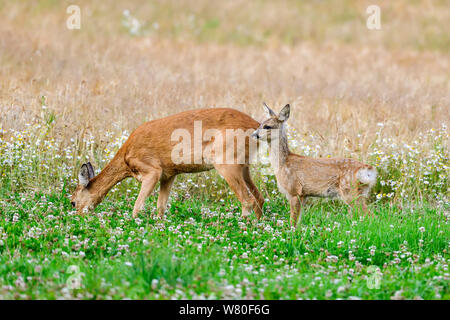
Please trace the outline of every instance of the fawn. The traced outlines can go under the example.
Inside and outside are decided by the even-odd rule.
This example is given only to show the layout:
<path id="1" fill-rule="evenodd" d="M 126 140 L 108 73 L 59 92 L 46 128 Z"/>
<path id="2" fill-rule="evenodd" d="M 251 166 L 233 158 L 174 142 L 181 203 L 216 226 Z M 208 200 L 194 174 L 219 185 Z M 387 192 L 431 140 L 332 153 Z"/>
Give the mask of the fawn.
<path id="1" fill-rule="evenodd" d="M 371 189 L 376 182 L 377 172 L 375 168 L 371 166 L 352 159 L 334 158 L 310 158 L 292 153 L 289 149 L 286 133 L 286 123 L 290 114 L 290 105 L 288 104 L 282 109 L 278 115 L 264 103 L 264 108 L 269 118 L 261 123 L 257 130 L 252 134 L 253 138 L 269 142 L 271 164 L 275 172 L 277 183 L 281 192 L 285 194 L 290 203 L 290 221 L 295 227 L 301 215 L 301 210 L 305 197 L 311 196 L 318 197 L 339 198 L 352 207 L 361 206 L 364 212 L 368 212 L 365 201 Z"/>
<path id="2" fill-rule="evenodd" d="M 240 111 L 228 108 L 213 108 L 186 111 L 164 118 L 147 122 L 138 127 L 129 137 L 113 158 L 96 177 L 91 163 L 83 164 L 79 173 L 79 183 L 71 199 L 72 206 L 76 208 L 79 214 L 96 207 L 115 184 L 128 177 L 133 177 L 142 182 L 141 188 L 133 210 L 133 217 L 137 216 L 144 206 L 146 199 L 160 181 L 160 191 L 157 203 L 157 209 L 159 217 L 164 214 L 172 184 L 177 174 L 205 171 L 215 168 L 224 178 L 237 196 L 242 205 L 242 215 L 248 217 L 253 209 L 257 218 L 261 218 L 264 199 L 252 181 L 249 169 L 250 158 L 253 151 L 249 148 L 252 132 L 259 126 L 258 122 Z M 188 160 L 182 162 L 174 161 L 173 155 L 176 150 L 178 142 L 173 140 L 173 133 L 180 129 L 187 134 L 187 151 L 183 149 L 183 157 Z M 209 130 L 225 136 L 226 131 L 237 132 L 234 138 L 243 142 L 234 149 L 234 143 L 228 144 L 221 139 L 214 139 L 204 140 L 204 134 Z M 213 144 L 215 153 L 227 149 L 231 155 L 231 162 L 224 162 L 212 156 L 208 158 L 209 154 L 203 153 L 206 148 L 210 149 Z M 195 123 L 201 123 L 200 134 L 200 139 L 196 138 Z"/>

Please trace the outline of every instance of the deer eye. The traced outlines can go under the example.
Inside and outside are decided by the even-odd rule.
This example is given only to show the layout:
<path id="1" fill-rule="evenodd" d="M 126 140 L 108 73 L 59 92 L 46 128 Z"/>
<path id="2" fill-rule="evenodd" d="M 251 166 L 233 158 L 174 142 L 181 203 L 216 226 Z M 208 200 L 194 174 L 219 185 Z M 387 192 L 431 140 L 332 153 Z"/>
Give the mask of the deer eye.
<path id="1" fill-rule="evenodd" d="M 267 125 L 265 125 L 264 124 L 263 129 L 264 129 L 268 130 L 273 128 Z"/>
<path id="2" fill-rule="evenodd" d="M 75 202 L 72 201 L 71 203 L 72 207 L 75 207 Z"/>

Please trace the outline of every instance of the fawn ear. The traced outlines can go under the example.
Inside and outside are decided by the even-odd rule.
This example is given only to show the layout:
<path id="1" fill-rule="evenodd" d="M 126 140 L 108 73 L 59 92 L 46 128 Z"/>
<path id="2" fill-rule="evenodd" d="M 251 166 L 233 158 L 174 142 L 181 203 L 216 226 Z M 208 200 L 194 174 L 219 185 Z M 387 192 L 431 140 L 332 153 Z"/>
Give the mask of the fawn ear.
<path id="1" fill-rule="evenodd" d="M 85 187 L 88 185 L 91 178 L 90 177 L 89 168 L 87 164 L 83 164 L 81 167 L 78 177 L 79 179 L 79 184 Z"/>
<path id="2" fill-rule="evenodd" d="M 263 102 L 263 106 L 268 118 L 272 117 L 276 117 L 276 113 L 270 108 L 269 108 L 265 102 Z"/>
<path id="3" fill-rule="evenodd" d="M 278 119 L 281 121 L 285 121 L 289 118 L 290 112 L 290 106 L 288 103 L 280 112 Z"/>

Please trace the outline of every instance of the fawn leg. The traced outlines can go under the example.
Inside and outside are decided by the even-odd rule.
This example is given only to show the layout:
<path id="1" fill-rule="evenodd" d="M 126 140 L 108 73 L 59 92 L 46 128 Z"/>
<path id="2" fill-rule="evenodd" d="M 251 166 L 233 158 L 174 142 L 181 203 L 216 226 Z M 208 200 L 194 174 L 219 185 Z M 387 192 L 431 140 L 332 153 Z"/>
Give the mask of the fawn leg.
<path id="1" fill-rule="evenodd" d="M 351 203 L 351 197 L 349 197 L 349 190 L 343 190 L 342 187 L 339 187 L 338 191 L 339 197 L 350 209 L 353 213 L 353 207 Z"/>
<path id="2" fill-rule="evenodd" d="M 255 200 L 255 205 L 254 203 L 253 209 L 258 220 L 261 218 L 263 211 L 264 198 L 263 197 L 255 185 L 251 178 L 250 171 L 248 166 L 244 166 L 243 171 L 243 176 L 247 186 Z"/>
<path id="3" fill-rule="evenodd" d="M 140 192 L 134 206 L 133 213 L 133 218 L 136 218 L 139 212 L 143 209 L 145 202 L 146 199 L 150 194 L 153 190 L 160 177 L 161 173 L 161 171 L 157 171 L 155 170 L 142 177 L 142 183 Z"/>
<path id="4" fill-rule="evenodd" d="M 290 223 L 296 228 L 297 226 L 297 222 L 302 219 L 298 219 L 301 218 L 301 206 L 304 202 L 302 196 L 301 200 L 301 202 L 296 194 L 295 196 L 291 196 L 289 200 L 290 204 Z"/>
<path id="5" fill-rule="evenodd" d="M 344 191 L 340 189 L 339 191 L 341 199 L 350 207 L 352 211 L 356 211 L 358 209 L 362 210 L 366 215 L 367 215 L 369 211 L 368 211 L 365 199 L 361 194 L 359 194 L 357 190 L 347 190 L 345 193 Z"/>
<path id="6" fill-rule="evenodd" d="M 369 215 L 373 216 L 373 214 L 368 208 L 366 203 L 366 199 L 362 196 L 359 196 L 354 202 L 357 207 L 361 209 L 364 213 L 365 215 Z"/>
<path id="7" fill-rule="evenodd" d="M 171 188 L 175 179 L 175 175 L 171 177 L 167 178 L 161 178 L 160 183 L 160 190 L 157 202 L 157 206 L 158 216 L 161 217 L 163 216 L 166 208 L 167 203 Z"/>

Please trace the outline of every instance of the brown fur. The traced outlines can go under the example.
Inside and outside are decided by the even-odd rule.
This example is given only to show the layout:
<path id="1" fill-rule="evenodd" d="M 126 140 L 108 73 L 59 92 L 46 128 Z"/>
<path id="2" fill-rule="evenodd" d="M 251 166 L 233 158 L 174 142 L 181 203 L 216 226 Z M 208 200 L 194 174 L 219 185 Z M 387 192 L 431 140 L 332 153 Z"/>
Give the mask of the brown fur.
<path id="1" fill-rule="evenodd" d="M 203 158 L 199 164 L 175 164 L 171 157 L 172 149 L 179 141 L 171 141 L 171 136 L 174 130 L 183 128 L 189 131 L 193 138 L 194 121 L 202 121 L 203 133 L 207 129 L 218 129 L 225 136 L 225 129 L 234 129 L 253 130 L 257 128 L 259 123 L 247 115 L 237 110 L 226 108 L 216 108 L 212 109 L 202 109 L 187 111 L 160 119 L 147 122 L 137 128 L 130 136 L 107 166 L 96 176 L 90 179 L 87 186 L 78 185 L 72 197 L 72 201 L 79 212 L 94 208 L 115 184 L 128 177 L 134 177 L 143 183 L 133 211 L 133 216 L 136 217 L 139 211 L 143 209 L 145 200 L 151 193 L 158 181 L 160 181 L 160 192 L 157 204 L 158 215 L 162 216 L 165 210 L 170 190 L 176 175 L 183 173 L 188 173 L 204 171 L 214 168 L 222 175 L 235 193 L 242 204 L 243 215 L 248 216 L 253 209 L 257 217 L 261 218 L 264 199 L 252 181 L 249 172 L 249 161 L 250 157 L 247 137 L 245 148 L 245 164 L 219 164 L 210 159 Z M 214 141 L 207 141 L 202 143 L 202 149 L 215 142 Z M 191 157 L 193 160 L 194 142 L 191 142 Z M 236 158 L 241 150 L 234 150 L 234 158 Z"/>
<path id="2" fill-rule="evenodd" d="M 264 105 L 270 117 L 261 123 L 260 127 L 256 130 L 252 136 L 258 139 L 266 140 L 270 145 L 275 139 L 279 139 L 279 150 L 271 154 L 272 164 L 274 168 L 279 189 L 285 194 L 290 202 L 291 212 L 291 222 L 295 227 L 300 216 L 301 206 L 307 196 L 324 197 L 338 197 L 353 207 L 361 205 L 362 211 L 368 212 L 365 200 L 376 179 L 376 170 L 371 166 L 352 159 L 316 159 L 298 155 L 293 153 L 289 150 L 287 138 L 284 126 L 290 112 L 290 105 L 285 106 L 278 117 L 270 108 Z M 275 137 L 274 129 L 279 130 L 279 136 Z M 362 177 L 363 173 L 367 176 Z"/>

